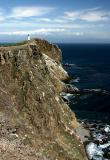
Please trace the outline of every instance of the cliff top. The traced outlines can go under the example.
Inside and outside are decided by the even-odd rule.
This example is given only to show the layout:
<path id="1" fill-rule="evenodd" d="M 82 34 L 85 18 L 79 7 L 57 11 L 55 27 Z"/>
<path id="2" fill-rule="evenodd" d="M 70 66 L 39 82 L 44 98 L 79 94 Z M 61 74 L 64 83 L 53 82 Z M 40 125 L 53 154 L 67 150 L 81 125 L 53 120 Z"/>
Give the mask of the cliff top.
<path id="1" fill-rule="evenodd" d="M 57 45 L 52 44 L 45 40 L 37 39 L 33 39 L 29 41 L 22 41 L 24 42 L 10 44 L 8 45 L 9 44 L 2 46 L 1 44 L 0 48 L 0 52 L 7 51 L 22 50 L 28 50 L 29 48 L 29 46 L 36 45 L 38 50 L 41 52 L 46 54 L 51 57 L 51 58 L 56 60 L 56 62 L 60 63 L 62 59 L 62 56 L 61 51 L 58 47 Z M 57 53 L 59 54 L 56 54 Z"/>

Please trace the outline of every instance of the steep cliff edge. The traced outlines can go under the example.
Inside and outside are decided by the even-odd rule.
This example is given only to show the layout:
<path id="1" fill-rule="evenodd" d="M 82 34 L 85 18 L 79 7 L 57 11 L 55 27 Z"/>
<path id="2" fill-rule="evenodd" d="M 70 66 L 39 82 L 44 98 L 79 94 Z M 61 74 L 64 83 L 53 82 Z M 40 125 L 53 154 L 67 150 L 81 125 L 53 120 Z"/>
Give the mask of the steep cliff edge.
<path id="1" fill-rule="evenodd" d="M 64 102 L 60 96 L 60 93 L 65 89 L 65 85 L 62 81 L 68 78 L 67 72 L 62 68 L 61 63 L 61 52 L 59 48 L 55 45 L 49 43 L 43 40 L 36 39 L 31 41 L 24 44 L 13 46 L 4 47 L 0 47 L 0 156 L 1 160 L 63 160 L 86 160 L 86 158 L 83 146 L 76 134 L 75 129 L 78 125 L 77 121 L 74 114 L 70 109 L 68 105 L 64 103 Z"/>

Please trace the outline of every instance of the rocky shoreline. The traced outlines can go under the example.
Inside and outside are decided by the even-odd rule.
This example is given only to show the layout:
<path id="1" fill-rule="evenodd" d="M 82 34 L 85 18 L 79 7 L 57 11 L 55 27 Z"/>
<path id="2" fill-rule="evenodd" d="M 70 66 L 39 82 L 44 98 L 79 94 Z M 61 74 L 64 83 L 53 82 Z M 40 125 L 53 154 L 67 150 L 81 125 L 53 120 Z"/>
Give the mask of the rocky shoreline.
<path id="1" fill-rule="evenodd" d="M 110 160 L 110 125 L 107 124 L 102 122 L 103 121 L 97 121 L 95 120 L 91 122 L 87 119 L 82 119 L 84 120 L 79 119 L 80 126 L 76 129 L 76 131 L 85 147 L 86 152 L 89 160 Z M 70 82 L 68 81 L 66 92 L 63 92 L 61 95 L 65 101 L 65 102 L 69 104 L 74 101 L 75 100 L 73 100 L 76 95 L 90 94 L 103 95 L 110 95 L 110 92 L 106 91 L 107 90 L 95 89 L 86 89 L 80 90 L 76 87 L 70 83 L 71 81 L 70 79 Z M 67 66 L 71 67 L 72 66 L 68 64 Z"/>
<path id="2" fill-rule="evenodd" d="M 97 121 L 93 123 L 92 121 L 91 123 L 86 120 L 84 121 L 85 120 L 81 121 L 80 121 L 83 126 L 89 129 L 90 133 L 90 137 L 88 137 L 88 140 L 84 142 L 87 154 L 89 159 L 92 160 L 109 160 L 110 158 L 110 125 L 105 124 L 101 122 L 97 122 Z"/>

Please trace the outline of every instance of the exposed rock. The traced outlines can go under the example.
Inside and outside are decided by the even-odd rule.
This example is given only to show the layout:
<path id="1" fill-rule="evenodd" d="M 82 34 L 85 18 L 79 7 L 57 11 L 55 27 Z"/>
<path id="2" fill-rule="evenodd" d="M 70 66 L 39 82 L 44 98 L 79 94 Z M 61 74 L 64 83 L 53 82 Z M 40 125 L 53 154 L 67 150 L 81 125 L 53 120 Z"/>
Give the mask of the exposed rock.
<path id="1" fill-rule="evenodd" d="M 37 39 L 29 42 L 19 44 L 15 46 L 0 47 L 0 159 L 3 160 L 57 160 L 87 160 L 83 146 L 76 134 L 73 130 L 79 125 L 76 119 L 74 113 L 70 109 L 68 105 L 64 102 L 60 95 L 60 93 L 64 90 L 65 84 L 61 81 L 68 78 L 68 74 L 62 67 L 61 63 L 62 57 L 60 49 L 55 45 L 49 43 L 46 41 Z"/>

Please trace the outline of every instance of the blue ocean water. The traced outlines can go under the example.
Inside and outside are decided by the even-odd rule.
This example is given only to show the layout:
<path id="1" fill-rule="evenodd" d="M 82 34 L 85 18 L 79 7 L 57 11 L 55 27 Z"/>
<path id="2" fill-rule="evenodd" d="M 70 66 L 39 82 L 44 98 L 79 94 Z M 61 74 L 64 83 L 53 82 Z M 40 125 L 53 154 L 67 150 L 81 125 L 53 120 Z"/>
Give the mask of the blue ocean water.
<path id="1" fill-rule="evenodd" d="M 66 68 L 69 74 L 76 78 L 76 80 L 72 83 L 75 85 L 79 88 L 82 89 L 102 89 L 108 91 L 110 91 L 110 44 L 58 44 L 62 51 L 63 61 L 64 65 L 65 63 L 74 64 L 73 67 L 68 67 Z M 70 106 L 77 114 L 78 117 L 83 118 L 87 118 L 91 120 L 96 119 L 104 121 L 110 122 L 110 95 L 105 95 L 87 94 L 89 95 L 84 95 L 76 96 L 73 101 L 74 104 Z"/>

